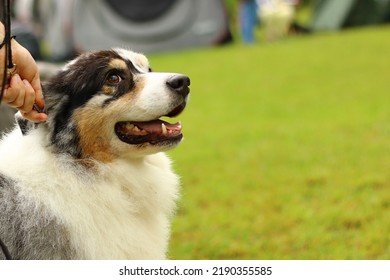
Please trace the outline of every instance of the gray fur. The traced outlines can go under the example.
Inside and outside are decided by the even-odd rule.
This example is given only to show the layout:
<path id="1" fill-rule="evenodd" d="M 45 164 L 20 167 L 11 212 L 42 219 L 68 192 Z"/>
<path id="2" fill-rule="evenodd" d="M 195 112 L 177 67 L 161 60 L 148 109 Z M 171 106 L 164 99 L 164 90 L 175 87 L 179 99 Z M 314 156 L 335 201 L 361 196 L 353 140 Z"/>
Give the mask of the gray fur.
<path id="1" fill-rule="evenodd" d="M 55 218 L 47 212 L 44 206 L 28 200 L 20 193 L 20 186 L 11 180 L 5 177 L 0 175 L 0 237 L 8 249 L 12 259 L 70 259 L 75 258 L 75 251 L 70 244 L 69 240 L 69 236 L 64 226 Z M 5 258 L 4 254 L 0 250 L 0 260 Z"/>

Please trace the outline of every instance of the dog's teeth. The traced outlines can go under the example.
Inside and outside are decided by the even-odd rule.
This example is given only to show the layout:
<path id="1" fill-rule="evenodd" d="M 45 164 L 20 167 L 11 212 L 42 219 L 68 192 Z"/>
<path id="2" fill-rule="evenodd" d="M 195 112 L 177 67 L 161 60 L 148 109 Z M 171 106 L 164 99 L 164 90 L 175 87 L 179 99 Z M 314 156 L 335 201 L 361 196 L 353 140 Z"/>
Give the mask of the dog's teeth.
<path id="1" fill-rule="evenodd" d="M 169 132 L 168 131 L 164 123 L 162 123 L 161 126 L 162 130 L 162 134 L 165 135 Z"/>
<path id="2" fill-rule="evenodd" d="M 126 127 L 126 129 L 138 132 L 141 131 L 138 127 L 130 123 L 127 123 L 125 127 Z"/>
<path id="3" fill-rule="evenodd" d="M 126 129 L 131 130 L 135 127 L 134 125 L 130 123 L 126 123 L 126 127 L 125 125 Z"/>

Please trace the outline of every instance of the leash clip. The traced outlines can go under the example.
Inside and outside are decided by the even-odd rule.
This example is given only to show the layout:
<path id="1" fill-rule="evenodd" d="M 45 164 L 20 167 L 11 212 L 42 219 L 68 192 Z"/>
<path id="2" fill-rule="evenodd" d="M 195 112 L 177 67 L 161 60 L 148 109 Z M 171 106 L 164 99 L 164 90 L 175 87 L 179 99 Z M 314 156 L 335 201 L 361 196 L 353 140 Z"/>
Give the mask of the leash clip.
<path id="1" fill-rule="evenodd" d="M 12 76 L 16 74 L 17 72 L 17 65 L 15 64 L 13 64 L 12 67 L 9 67 L 8 65 L 7 72 L 7 78 L 8 82 L 11 80 Z"/>

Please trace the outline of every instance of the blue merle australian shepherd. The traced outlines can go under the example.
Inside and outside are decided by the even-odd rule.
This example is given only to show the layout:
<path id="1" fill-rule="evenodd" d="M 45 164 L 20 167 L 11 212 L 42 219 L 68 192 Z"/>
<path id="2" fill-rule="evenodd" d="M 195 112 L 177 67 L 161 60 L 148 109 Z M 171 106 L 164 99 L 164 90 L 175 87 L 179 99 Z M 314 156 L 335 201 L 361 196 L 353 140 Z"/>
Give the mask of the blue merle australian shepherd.
<path id="1" fill-rule="evenodd" d="M 171 168 L 171 162 L 163 152 L 176 146 L 183 138 L 181 123 L 170 124 L 160 118 L 178 116 L 185 108 L 189 93 L 190 78 L 180 74 L 151 72 L 146 56 L 123 49 L 115 49 L 84 54 L 73 60 L 43 85 L 48 121 L 34 125 L 20 118 L 14 130 L 4 136 L 0 144 L 0 238 L 1 242 L 0 259 L 5 259 L 4 253 L 15 259 L 165 259 L 170 230 L 170 221 L 178 195 L 179 180 Z"/>

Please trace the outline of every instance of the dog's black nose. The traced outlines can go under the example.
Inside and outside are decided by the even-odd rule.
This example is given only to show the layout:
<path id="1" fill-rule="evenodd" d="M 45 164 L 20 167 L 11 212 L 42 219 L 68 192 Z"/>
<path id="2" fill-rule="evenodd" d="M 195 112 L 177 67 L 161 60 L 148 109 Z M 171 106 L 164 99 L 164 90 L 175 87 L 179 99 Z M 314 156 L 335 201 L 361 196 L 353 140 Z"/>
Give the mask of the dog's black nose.
<path id="1" fill-rule="evenodd" d="M 189 87 L 190 85 L 190 78 L 184 75 L 173 75 L 173 76 L 169 78 L 166 82 L 167 86 L 177 93 L 183 96 L 184 97 L 188 95 L 190 91 Z"/>

